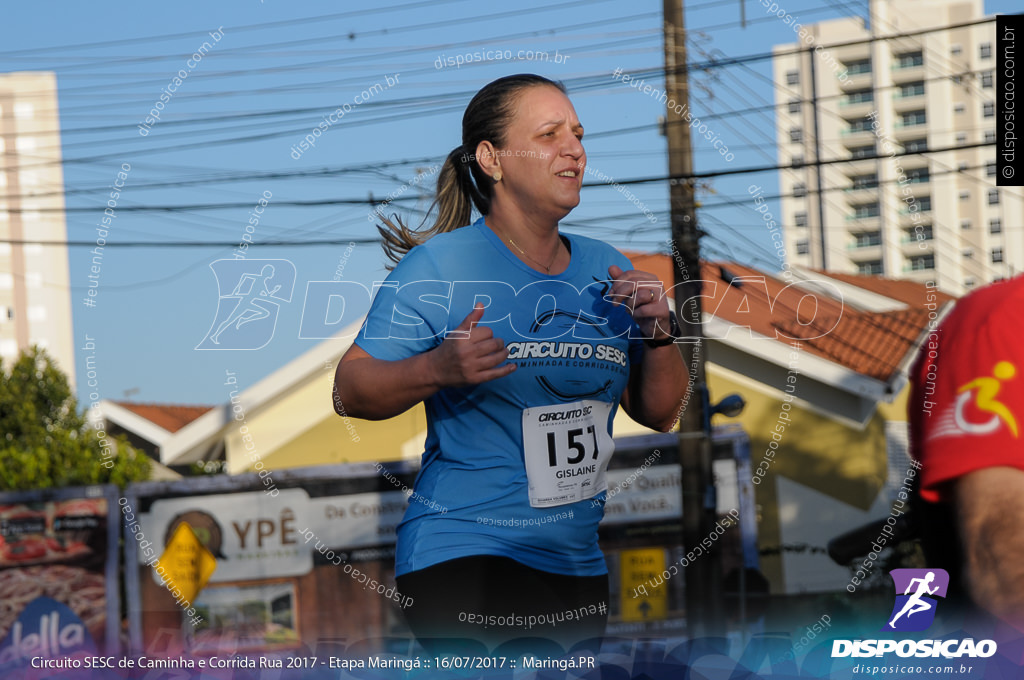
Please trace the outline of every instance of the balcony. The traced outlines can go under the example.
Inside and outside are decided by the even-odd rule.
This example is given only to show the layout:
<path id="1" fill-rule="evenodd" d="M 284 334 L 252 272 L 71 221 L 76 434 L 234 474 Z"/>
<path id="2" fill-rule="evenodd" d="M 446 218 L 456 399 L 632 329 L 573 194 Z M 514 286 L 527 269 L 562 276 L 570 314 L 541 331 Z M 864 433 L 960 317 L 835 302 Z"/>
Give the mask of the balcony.
<path id="1" fill-rule="evenodd" d="M 899 120 L 894 124 L 893 137 L 900 141 L 925 136 L 928 130 L 928 126 L 925 118 L 923 116 L 916 118 L 909 118 L 906 120 Z"/>
<path id="2" fill-rule="evenodd" d="M 857 255 L 851 254 L 850 257 L 868 257 L 861 253 L 872 251 L 881 247 L 882 243 L 882 236 L 880 230 L 872 231 L 852 233 L 854 240 L 848 243 L 846 247 L 847 251 L 856 251 Z"/>
<path id="3" fill-rule="evenodd" d="M 925 240 L 919 241 L 914 238 L 902 240 L 900 246 L 900 250 L 905 257 L 909 257 L 927 254 L 935 254 L 935 244 L 934 240 Z"/>
<path id="4" fill-rule="evenodd" d="M 916 80 L 923 80 L 925 75 L 925 69 L 923 61 L 919 53 L 916 58 L 903 57 L 895 59 L 891 67 L 891 72 L 893 81 L 898 84 Z"/>
<path id="5" fill-rule="evenodd" d="M 851 258 L 851 263 L 856 269 L 858 274 L 867 275 L 882 275 L 884 271 L 880 254 L 871 259 L 867 259 L 861 260 L 860 258 L 856 259 Z"/>
<path id="6" fill-rule="evenodd" d="M 921 109 L 925 107 L 926 98 L 923 86 L 920 88 L 908 89 L 902 89 L 898 87 L 892 96 L 893 106 L 897 113 L 901 113 L 915 109 Z"/>
<path id="7" fill-rule="evenodd" d="M 928 271 L 935 271 L 935 258 L 933 254 L 924 254 L 911 256 L 907 258 L 907 262 L 903 266 L 902 272 L 906 273 Z"/>
<path id="8" fill-rule="evenodd" d="M 912 211 L 909 205 L 905 204 L 899 210 L 899 225 L 903 228 L 911 227 L 921 223 L 925 218 L 929 224 L 932 221 L 930 215 L 932 207 L 930 201 L 926 202 L 923 200 L 929 196 L 924 196 L 920 197 L 915 197 L 915 204 L 917 207 L 917 211 Z M 915 222 L 914 212 L 918 212 L 921 216 Z"/>
<path id="9" fill-rule="evenodd" d="M 878 199 L 878 191 L 877 187 L 873 188 L 869 188 L 861 186 L 844 187 L 844 197 L 850 205 L 854 205 L 872 201 Z"/>
<path id="10" fill-rule="evenodd" d="M 847 73 L 847 81 L 839 80 L 839 87 L 844 92 L 869 88 L 873 85 L 873 74 L 869 69 L 868 71 L 856 72 L 851 71 Z M 838 73 L 836 77 L 838 81 Z"/>
<path id="11" fill-rule="evenodd" d="M 877 215 L 861 215 L 856 214 L 845 216 L 845 225 L 848 231 L 852 232 L 856 232 L 876 230 L 880 230 L 880 217 Z"/>
<path id="12" fill-rule="evenodd" d="M 848 119 L 853 118 L 863 118 L 875 109 L 875 103 L 872 91 L 859 91 L 850 93 L 839 100 L 839 108 L 843 117 Z"/>
<path id="13" fill-rule="evenodd" d="M 868 127 L 867 129 L 859 128 L 850 128 L 840 129 L 840 142 L 848 149 L 858 148 L 870 146 L 876 139 L 875 133 Z"/>

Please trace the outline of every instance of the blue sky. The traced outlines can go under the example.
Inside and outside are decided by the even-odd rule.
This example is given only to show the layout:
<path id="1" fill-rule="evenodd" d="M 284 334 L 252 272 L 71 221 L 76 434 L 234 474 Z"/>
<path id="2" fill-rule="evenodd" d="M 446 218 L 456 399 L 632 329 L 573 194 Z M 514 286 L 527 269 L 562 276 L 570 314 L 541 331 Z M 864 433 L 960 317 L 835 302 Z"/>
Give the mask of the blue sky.
<path id="1" fill-rule="evenodd" d="M 367 285 L 384 277 L 382 250 L 375 244 L 345 244 L 375 237 L 367 206 L 323 201 L 382 199 L 408 185 L 395 205 L 414 220 L 433 181 L 413 181 L 458 145 L 462 109 L 479 86 L 501 75 L 530 71 L 565 81 L 587 133 L 589 168 L 619 180 L 665 175 L 665 143 L 655 125 L 665 109 L 658 101 L 613 79 L 615 69 L 648 73 L 647 84 L 663 89 L 661 3 L 654 0 L 487 3 L 456 0 L 333 3 L 236 0 L 210 3 L 188 0 L 175 3 L 6 3 L 0 31 L 0 71 L 53 70 L 58 78 L 70 241 L 95 241 L 104 206 L 123 166 L 130 166 L 108 233 L 95 307 L 87 307 L 90 248 L 70 249 L 71 293 L 76 347 L 94 337 L 101 398 L 171 403 L 215 404 L 227 400 L 223 372 L 233 370 L 243 388 L 270 373 L 318 342 L 298 338 L 305 282 L 340 277 Z M 173 247 L 168 243 L 239 243 L 262 195 L 268 197 L 246 257 L 290 260 L 296 268 L 296 291 L 281 310 L 272 339 L 262 349 L 199 351 L 217 310 L 218 290 L 211 262 L 233 256 L 229 245 Z M 772 111 L 734 114 L 773 102 L 770 60 L 694 72 L 691 105 L 736 157 L 729 163 L 703 139 L 695 140 L 698 172 L 775 164 Z M 621 249 L 664 250 L 668 241 L 667 186 L 657 183 L 628 186 L 657 222 L 612 187 L 586 188 L 580 205 L 563 223 L 563 229 L 606 240 Z M 743 200 L 751 182 L 777 193 L 776 173 L 715 178 L 701 189 L 705 257 L 729 257 L 763 268 L 775 262 L 762 221 Z M 793 39 L 793 31 L 753 0 L 745 1 L 746 26 L 742 28 L 740 0 L 699 0 L 686 4 L 691 62 L 759 54 Z M 792 0 L 785 9 L 805 24 L 865 12 L 865 3 Z M 295 146 L 331 112 L 345 104 L 352 107 L 296 159 Z M 138 128 L 180 69 L 188 72 L 144 137 Z M 437 69 L 438 63 L 486 50 L 508 51 L 513 57 Z M 394 84 L 354 107 L 360 93 L 390 78 Z M 515 60 L 520 51 L 548 51 L 549 62 Z M 80 399 L 86 401 L 83 351 L 76 363 Z M 268 241 L 298 242 L 334 240 L 338 245 L 259 245 Z M 987 13 L 1014 11 L 1010 1 L 986 2 Z M 204 41 L 211 43 L 199 62 L 188 60 Z M 121 248 L 126 242 L 162 245 Z"/>

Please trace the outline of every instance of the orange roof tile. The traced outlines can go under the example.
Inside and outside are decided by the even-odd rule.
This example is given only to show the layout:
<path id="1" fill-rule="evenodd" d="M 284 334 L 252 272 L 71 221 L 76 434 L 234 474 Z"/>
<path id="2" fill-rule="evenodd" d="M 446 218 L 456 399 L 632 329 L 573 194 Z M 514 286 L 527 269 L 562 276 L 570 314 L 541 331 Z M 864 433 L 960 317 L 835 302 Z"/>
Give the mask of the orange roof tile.
<path id="1" fill-rule="evenodd" d="M 733 262 L 702 262 L 701 277 L 705 282 L 702 302 L 704 311 L 732 324 L 747 326 L 754 332 L 791 345 L 799 342 L 804 350 L 869 377 L 888 383 L 893 378 L 908 355 L 917 350 L 916 346 L 928 324 L 928 310 L 923 307 L 927 290 L 923 284 L 906 281 L 889 281 L 879 278 L 829 274 L 846 282 L 907 303 L 908 309 L 888 312 L 864 312 L 847 307 L 839 300 L 806 291 L 754 269 Z M 673 283 L 673 264 L 669 255 L 626 252 L 636 269 L 654 274 L 670 288 Z M 722 267 L 743 282 L 730 284 L 723 276 Z M 943 302 L 953 299 L 940 293 Z"/>
<path id="2" fill-rule="evenodd" d="M 212 406 L 179 405 L 115 401 L 116 404 L 170 432 L 176 432 L 201 416 L 213 408 Z"/>
<path id="3" fill-rule="evenodd" d="M 919 283 L 907 280 L 890 279 L 876 276 L 849 274 L 812 270 L 834 279 L 841 281 L 904 303 L 912 307 L 923 307 L 930 292 L 937 297 L 933 300 L 941 306 L 948 302 L 956 300 L 954 296 L 943 293 L 934 288 L 930 289 Z"/>

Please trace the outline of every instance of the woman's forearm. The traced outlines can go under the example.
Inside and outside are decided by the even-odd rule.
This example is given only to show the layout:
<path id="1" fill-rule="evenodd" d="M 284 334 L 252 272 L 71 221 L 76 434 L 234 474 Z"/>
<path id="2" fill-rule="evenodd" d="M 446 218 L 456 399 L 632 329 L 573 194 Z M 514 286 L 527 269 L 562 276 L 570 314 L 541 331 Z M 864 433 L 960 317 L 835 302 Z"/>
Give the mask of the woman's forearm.
<path id="1" fill-rule="evenodd" d="M 664 432 L 669 431 L 675 423 L 677 406 L 684 396 L 687 388 L 687 379 L 686 370 L 676 344 L 655 348 L 646 348 L 643 360 L 637 369 L 637 374 L 631 377 L 629 390 L 630 416 L 639 423 L 656 430 Z"/>
<path id="2" fill-rule="evenodd" d="M 400 414 L 436 393 L 440 387 L 433 366 L 433 357 L 427 352 L 404 359 L 391 361 L 373 358 L 355 344 L 342 359 L 336 370 L 333 399 L 335 411 L 340 415 L 371 420 L 383 420 Z"/>

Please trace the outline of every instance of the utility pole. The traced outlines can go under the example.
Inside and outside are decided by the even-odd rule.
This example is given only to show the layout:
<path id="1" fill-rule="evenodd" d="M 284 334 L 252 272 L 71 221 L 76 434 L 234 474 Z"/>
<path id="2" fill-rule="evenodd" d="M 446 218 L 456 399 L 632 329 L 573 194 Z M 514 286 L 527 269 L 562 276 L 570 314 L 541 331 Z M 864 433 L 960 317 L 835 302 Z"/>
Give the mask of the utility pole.
<path id="1" fill-rule="evenodd" d="M 699 241 L 694 195 L 691 135 L 689 122 L 670 107 L 666 111 L 665 131 L 668 143 L 672 251 L 675 276 L 675 305 L 680 328 L 687 341 L 678 344 L 693 384 L 679 421 L 678 447 L 681 469 L 682 517 L 682 541 L 685 551 L 691 550 L 712 532 L 716 519 L 716 501 L 712 474 L 710 435 L 705 426 L 706 395 L 705 372 L 706 349 L 703 341 Z M 720 558 L 716 550 L 685 566 L 686 613 L 688 634 L 690 639 L 723 633 L 720 613 L 724 603 L 721 598 Z M 685 114 L 689 114 L 688 68 L 683 0 L 663 0 L 665 53 L 666 93 L 668 100 L 684 107 Z"/>

